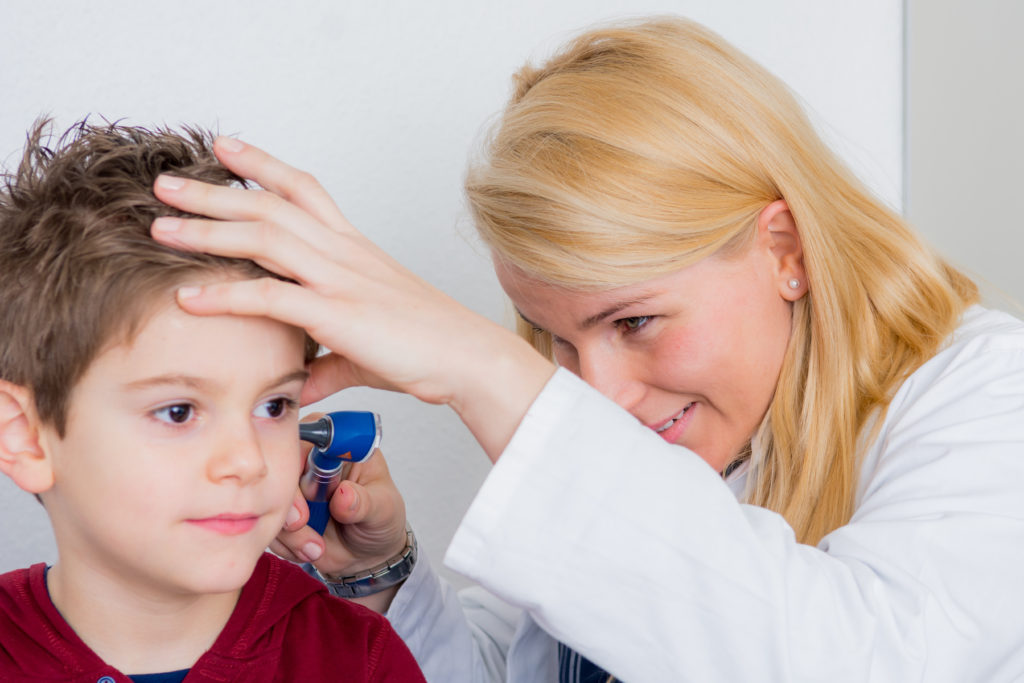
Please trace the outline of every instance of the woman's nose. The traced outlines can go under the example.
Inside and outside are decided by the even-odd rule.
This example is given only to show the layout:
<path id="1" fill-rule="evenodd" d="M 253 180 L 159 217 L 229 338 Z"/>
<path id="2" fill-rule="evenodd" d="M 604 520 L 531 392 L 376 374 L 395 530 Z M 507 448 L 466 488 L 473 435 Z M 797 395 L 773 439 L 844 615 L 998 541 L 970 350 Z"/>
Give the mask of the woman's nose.
<path id="1" fill-rule="evenodd" d="M 591 349 L 578 351 L 578 376 L 605 396 L 632 413 L 634 408 L 638 405 L 644 393 L 644 384 L 635 371 L 630 360 L 623 354 L 614 350 Z"/>

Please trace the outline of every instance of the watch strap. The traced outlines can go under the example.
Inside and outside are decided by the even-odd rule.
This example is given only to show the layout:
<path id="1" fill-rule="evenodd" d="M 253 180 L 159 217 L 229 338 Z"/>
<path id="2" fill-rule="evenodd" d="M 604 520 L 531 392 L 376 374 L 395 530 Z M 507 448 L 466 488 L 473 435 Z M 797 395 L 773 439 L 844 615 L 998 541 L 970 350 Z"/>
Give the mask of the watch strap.
<path id="1" fill-rule="evenodd" d="M 331 594 L 344 598 L 354 598 L 368 596 L 390 588 L 404 581 L 411 573 L 416 561 L 418 546 L 416 538 L 411 529 L 407 528 L 407 542 L 402 551 L 382 564 L 349 576 L 336 577 L 324 575 L 310 564 L 306 566 L 308 572 L 323 583 Z"/>

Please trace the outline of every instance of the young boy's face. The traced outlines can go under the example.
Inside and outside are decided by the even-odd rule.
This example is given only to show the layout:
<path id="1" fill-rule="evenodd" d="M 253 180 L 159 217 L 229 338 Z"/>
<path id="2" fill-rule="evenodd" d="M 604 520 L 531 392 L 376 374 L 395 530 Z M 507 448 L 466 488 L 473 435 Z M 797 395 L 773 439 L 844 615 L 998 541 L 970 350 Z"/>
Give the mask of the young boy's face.
<path id="1" fill-rule="evenodd" d="M 302 464 L 297 433 L 297 404 L 305 377 L 302 332 L 280 323 L 260 318 L 189 316 L 170 302 L 149 318 L 131 343 L 108 348 L 94 360 L 70 395 L 66 433 L 62 440 L 51 427 L 40 434 L 51 456 L 55 485 L 42 496 L 58 539 L 60 574 L 132 584 L 143 593 L 185 595 L 233 591 L 244 585 L 262 551 L 281 528 L 295 491 Z"/>

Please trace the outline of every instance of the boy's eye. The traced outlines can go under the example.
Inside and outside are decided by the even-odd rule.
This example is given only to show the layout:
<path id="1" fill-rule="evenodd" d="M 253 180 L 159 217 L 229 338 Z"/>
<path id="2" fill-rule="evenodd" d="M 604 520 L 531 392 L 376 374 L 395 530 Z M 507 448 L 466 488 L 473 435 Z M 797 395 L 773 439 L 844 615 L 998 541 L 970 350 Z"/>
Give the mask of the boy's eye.
<path id="1" fill-rule="evenodd" d="M 258 417 L 275 418 L 281 417 L 290 409 L 296 405 L 296 401 L 282 397 L 279 397 L 265 402 L 258 407 L 255 412 Z"/>
<path id="2" fill-rule="evenodd" d="M 188 404 L 174 404 L 157 409 L 153 414 L 159 419 L 166 422 L 176 424 L 182 424 L 188 421 L 194 414 L 194 407 Z"/>

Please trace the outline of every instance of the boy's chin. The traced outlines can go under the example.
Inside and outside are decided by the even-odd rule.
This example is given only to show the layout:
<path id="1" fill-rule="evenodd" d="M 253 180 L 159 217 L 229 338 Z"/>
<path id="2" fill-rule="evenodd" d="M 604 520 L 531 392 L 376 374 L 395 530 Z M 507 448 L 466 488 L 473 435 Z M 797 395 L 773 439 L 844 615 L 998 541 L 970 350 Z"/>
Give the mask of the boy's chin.
<path id="1" fill-rule="evenodd" d="M 257 550 L 246 553 L 239 552 L 236 548 L 234 553 L 225 553 L 220 557 L 209 556 L 196 558 L 193 571 L 187 582 L 196 594 L 220 594 L 238 591 L 249 581 L 259 560 L 266 552 L 266 545 Z"/>
<path id="2" fill-rule="evenodd" d="M 258 557 L 248 561 L 239 560 L 226 566 L 214 567 L 208 567 L 203 576 L 197 576 L 192 590 L 197 594 L 208 594 L 212 595 L 236 592 L 242 589 L 252 576 L 259 558 Z"/>

